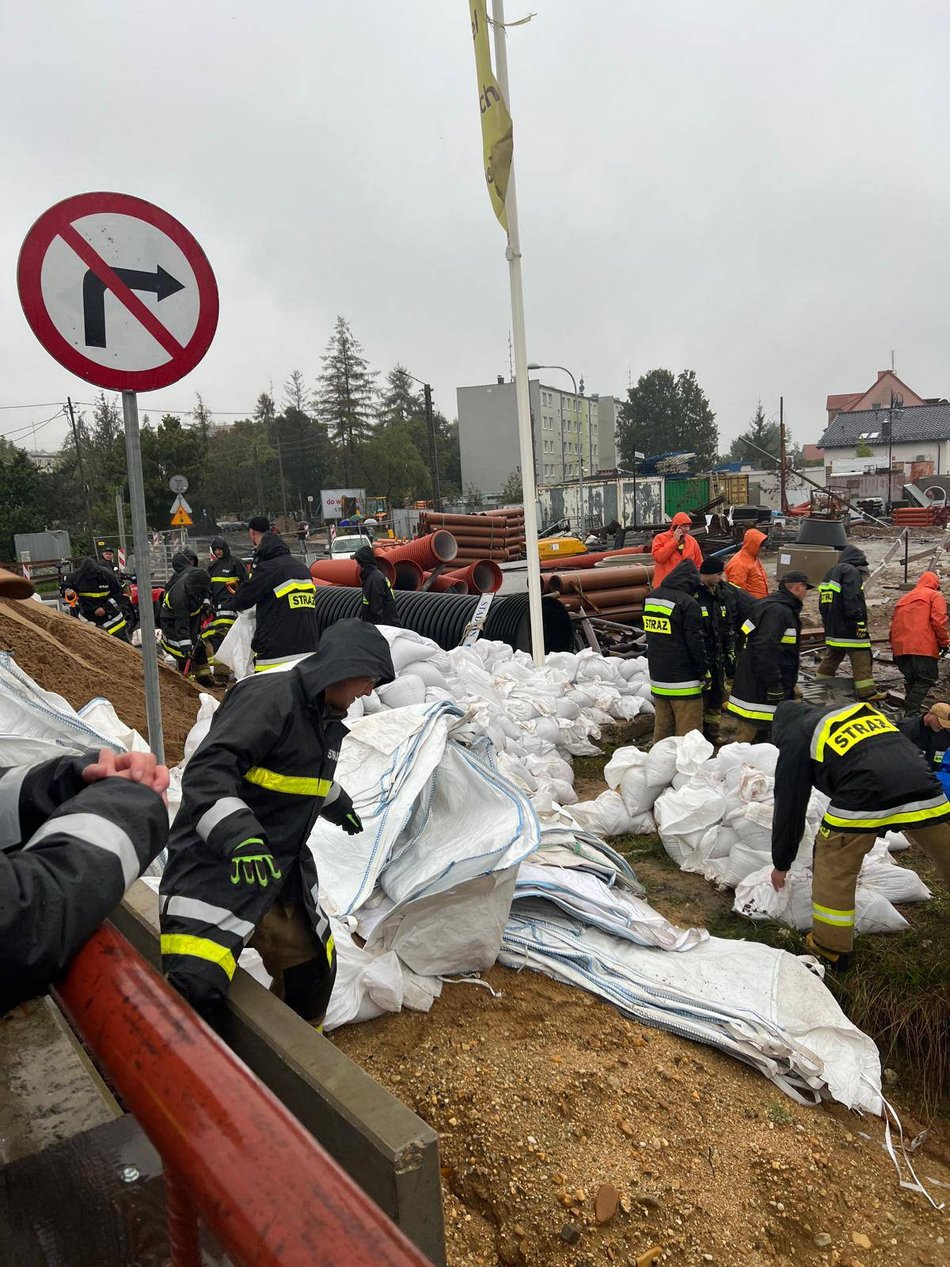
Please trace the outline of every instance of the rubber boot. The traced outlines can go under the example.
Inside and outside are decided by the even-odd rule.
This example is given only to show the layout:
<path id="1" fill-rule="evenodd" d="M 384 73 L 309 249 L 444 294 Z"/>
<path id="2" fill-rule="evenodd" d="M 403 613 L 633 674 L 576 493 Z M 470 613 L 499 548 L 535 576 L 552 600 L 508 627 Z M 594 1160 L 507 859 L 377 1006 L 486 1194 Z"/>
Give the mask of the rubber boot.
<path id="1" fill-rule="evenodd" d="M 851 966 L 853 959 L 853 952 L 849 953 L 836 952 L 822 946 L 814 940 L 813 934 L 809 931 L 804 940 L 806 951 L 820 960 L 827 969 L 838 972 L 845 971 Z"/>

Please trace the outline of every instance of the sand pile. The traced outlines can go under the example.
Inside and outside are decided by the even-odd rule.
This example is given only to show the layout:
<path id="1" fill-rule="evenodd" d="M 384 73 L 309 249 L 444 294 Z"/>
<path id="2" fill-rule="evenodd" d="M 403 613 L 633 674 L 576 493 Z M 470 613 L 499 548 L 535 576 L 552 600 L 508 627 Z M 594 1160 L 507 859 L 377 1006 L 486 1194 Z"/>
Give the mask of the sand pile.
<path id="1" fill-rule="evenodd" d="M 143 670 L 139 651 L 88 624 L 33 601 L 0 600 L 0 650 L 12 652 L 17 664 L 43 688 L 59 694 L 77 709 L 99 695 L 109 700 L 123 721 L 147 737 Z M 174 672 L 161 667 L 160 680 L 166 759 L 170 765 L 182 759 L 184 739 L 195 721 L 199 699 L 198 689 Z"/>

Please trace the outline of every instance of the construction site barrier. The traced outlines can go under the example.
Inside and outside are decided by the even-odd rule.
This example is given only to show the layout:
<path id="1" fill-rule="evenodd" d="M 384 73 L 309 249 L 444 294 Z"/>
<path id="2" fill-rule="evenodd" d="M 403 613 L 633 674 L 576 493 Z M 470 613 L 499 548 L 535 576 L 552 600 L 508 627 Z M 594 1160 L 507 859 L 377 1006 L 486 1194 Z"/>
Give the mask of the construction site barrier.
<path id="1" fill-rule="evenodd" d="M 428 1261 L 355 1184 L 320 1145 L 114 928 L 105 924 L 82 949 L 53 995 L 160 1155 L 164 1170 L 171 1267 L 202 1267 L 199 1221 L 204 1222 L 237 1267 L 309 1267 L 323 1263 L 345 1263 L 350 1267 L 431 1267 Z"/>

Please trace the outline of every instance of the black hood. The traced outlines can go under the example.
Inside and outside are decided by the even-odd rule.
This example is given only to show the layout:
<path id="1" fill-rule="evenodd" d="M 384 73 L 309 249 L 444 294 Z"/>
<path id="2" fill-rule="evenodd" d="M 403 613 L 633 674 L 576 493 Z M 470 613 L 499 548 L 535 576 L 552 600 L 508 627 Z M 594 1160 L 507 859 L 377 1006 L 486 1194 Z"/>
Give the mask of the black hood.
<path id="1" fill-rule="evenodd" d="M 183 552 L 178 552 L 173 555 L 171 560 L 173 572 L 178 573 L 183 571 L 191 566 L 191 561 Z"/>
<path id="2" fill-rule="evenodd" d="M 87 589 L 101 588 L 105 567 L 91 557 L 88 556 L 82 560 L 76 574 L 77 583 Z"/>
<path id="3" fill-rule="evenodd" d="M 869 566 L 865 553 L 856 546 L 850 545 L 842 550 L 838 560 L 839 565 L 848 564 L 857 568 L 866 568 Z"/>
<path id="4" fill-rule="evenodd" d="M 378 567 L 377 559 L 371 547 L 367 545 L 359 548 L 354 554 L 353 559 L 361 568 L 370 569 Z"/>
<path id="5" fill-rule="evenodd" d="M 230 547 L 224 538 L 217 536 L 212 539 L 210 548 L 212 552 L 217 549 L 223 550 L 223 561 L 230 561 L 231 555 Z"/>
<path id="6" fill-rule="evenodd" d="M 290 554 L 289 548 L 282 538 L 271 532 L 263 534 L 255 552 L 256 559 L 260 561 Z"/>
<path id="7" fill-rule="evenodd" d="M 681 591 L 694 596 L 698 590 L 701 583 L 699 572 L 693 560 L 685 560 L 663 579 L 659 588 L 669 588 Z"/>
<path id="8" fill-rule="evenodd" d="M 297 665 L 293 671 L 301 677 L 307 698 L 314 702 L 327 686 L 347 678 L 360 677 L 374 677 L 378 686 L 393 681 L 395 672 L 388 642 L 373 624 L 356 619 L 347 619 L 336 622 L 321 634 L 318 650 Z"/>

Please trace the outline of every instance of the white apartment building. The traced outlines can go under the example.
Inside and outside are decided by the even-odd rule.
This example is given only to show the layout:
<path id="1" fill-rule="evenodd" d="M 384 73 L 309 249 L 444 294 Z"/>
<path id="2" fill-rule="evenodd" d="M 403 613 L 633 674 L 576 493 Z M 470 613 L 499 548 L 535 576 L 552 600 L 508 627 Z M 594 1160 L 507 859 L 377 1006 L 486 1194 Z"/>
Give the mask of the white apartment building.
<path id="1" fill-rule="evenodd" d="M 573 480 L 616 465 L 615 425 L 617 408 L 615 398 L 584 395 L 529 379 L 529 401 L 531 410 L 536 483 L 543 486 Z M 515 383 L 501 379 L 497 383 L 457 388 L 462 482 L 465 487 L 472 486 L 485 493 L 497 492 L 511 473 L 520 469 Z"/>

